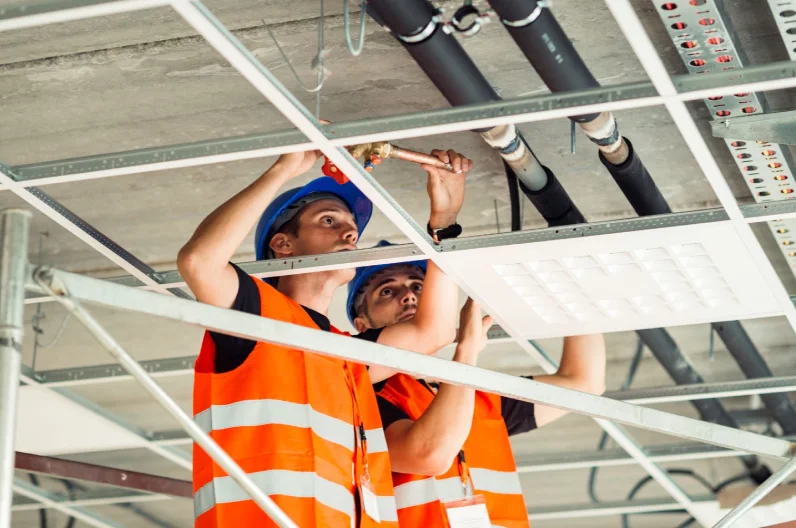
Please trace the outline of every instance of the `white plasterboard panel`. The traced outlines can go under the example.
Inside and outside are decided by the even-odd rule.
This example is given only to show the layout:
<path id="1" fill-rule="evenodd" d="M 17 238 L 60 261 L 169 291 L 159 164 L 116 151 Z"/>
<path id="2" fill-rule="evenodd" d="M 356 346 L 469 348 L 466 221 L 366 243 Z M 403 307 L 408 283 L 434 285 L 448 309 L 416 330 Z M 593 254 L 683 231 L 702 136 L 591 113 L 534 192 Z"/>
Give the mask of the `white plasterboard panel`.
<path id="1" fill-rule="evenodd" d="M 59 394 L 33 386 L 22 386 L 19 391 L 16 438 L 16 450 L 41 455 L 55 455 L 73 453 L 133 448 L 143 446 L 143 440 L 124 428 Z"/>
<path id="2" fill-rule="evenodd" d="M 796 521 L 796 496 L 792 498 L 769 505 L 757 506 L 748 511 L 744 516 L 733 524 L 733 528 L 762 528 L 790 521 Z M 732 510 L 727 508 L 722 509 L 717 501 L 713 502 L 697 503 L 693 505 L 703 514 L 703 518 L 709 520 L 714 524 L 718 522 Z"/>
<path id="3" fill-rule="evenodd" d="M 619 331 L 771 316 L 781 312 L 766 283 L 762 280 L 730 221 L 708 224 L 673 227 L 642 231 L 451 252 L 443 255 L 449 265 L 509 324 L 529 338 L 539 338 Z"/>

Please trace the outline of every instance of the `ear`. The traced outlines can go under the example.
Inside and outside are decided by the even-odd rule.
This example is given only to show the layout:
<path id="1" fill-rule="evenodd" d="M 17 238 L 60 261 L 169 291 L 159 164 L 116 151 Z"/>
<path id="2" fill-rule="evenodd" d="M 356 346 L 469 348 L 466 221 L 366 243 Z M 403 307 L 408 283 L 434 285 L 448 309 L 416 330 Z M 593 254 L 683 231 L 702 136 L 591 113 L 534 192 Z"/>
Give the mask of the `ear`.
<path id="1" fill-rule="evenodd" d="M 274 235 L 269 243 L 269 246 L 277 258 L 284 258 L 292 256 L 292 243 L 290 237 L 285 233 L 278 233 Z"/>
<path id="2" fill-rule="evenodd" d="M 355 318 L 353 322 L 356 329 L 358 333 L 362 333 L 369 329 L 369 325 L 368 325 L 364 316 L 360 315 Z"/>

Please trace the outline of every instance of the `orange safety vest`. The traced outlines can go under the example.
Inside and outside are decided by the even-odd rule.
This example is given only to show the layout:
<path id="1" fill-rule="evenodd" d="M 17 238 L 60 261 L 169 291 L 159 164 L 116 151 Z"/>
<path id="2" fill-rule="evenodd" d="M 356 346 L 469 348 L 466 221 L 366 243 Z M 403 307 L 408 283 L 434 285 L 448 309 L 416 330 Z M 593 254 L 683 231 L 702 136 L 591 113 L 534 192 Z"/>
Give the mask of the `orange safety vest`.
<path id="1" fill-rule="evenodd" d="M 299 527 L 364 528 L 398 526 L 386 444 L 374 391 L 365 366 L 296 349 L 258 342 L 244 363 L 231 372 L 214 374 L 215 343 L 207 332 L 195 367 L 193 408 L 195 422 L 214 439 Z M 198 528 L 229 528 L 276 526 L 243 490 L 195 443 L 193 453 L 194 525 Z M 311 328 L 319 328 L 301 306 L 259 279 L 254 279 L 260 292 L 262 316 Z M 357 519 L 357 486 L 366 473 L 376 493 L 381 522 L 377 523 L 366 514 L 362 498 Z M 360 441 L 360 429 L 365 432 L 366 442 Z"/>
<path id="2" fill-rule="evenodd" d="M 468 483 L 473 495 L 484 495 L 493 527 L 517 528 L 530 526 L 507 430 L 501 412 L 501 397 L 476 390 L 473 421 L 470 432 L 458 457 L 444 474 L 435 477 L 392 472 L 399 523 L 403 527 L 448 527 L 448 521 L 441 502 L 465 499 L 463 480 Z M 416 379 L 404 374 L 396 374 L 389 379 L 378 395 L 402 410 L 413 420 L 419 419 L 434 399 L 435 393 Z"/>

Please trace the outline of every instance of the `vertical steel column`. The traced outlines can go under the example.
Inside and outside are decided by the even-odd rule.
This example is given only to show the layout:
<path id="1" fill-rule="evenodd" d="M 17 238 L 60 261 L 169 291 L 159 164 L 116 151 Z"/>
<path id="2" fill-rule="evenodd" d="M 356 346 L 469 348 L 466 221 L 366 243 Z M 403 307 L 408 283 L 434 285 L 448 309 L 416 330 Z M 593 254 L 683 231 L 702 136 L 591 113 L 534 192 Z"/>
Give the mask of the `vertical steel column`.
<path id="1" fill-rule="evenodd" d="M 31 212 L 19 209 L 9 209 L 0 213 L 0 528 L 7 528 L 10 524 L 14 472 L 16 409 L 22 345 L 24 304 L 25 276 L 27 264 L 28 232 Z"/>

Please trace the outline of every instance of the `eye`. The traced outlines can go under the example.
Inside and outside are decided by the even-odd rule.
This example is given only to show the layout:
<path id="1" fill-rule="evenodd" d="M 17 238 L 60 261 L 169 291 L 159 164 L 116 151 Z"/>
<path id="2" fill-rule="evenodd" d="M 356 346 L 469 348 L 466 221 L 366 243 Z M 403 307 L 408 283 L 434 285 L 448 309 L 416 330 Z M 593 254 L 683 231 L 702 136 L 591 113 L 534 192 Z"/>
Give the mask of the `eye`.
<path id="1" fill-rule="evenodd" d="M 422 283 L 416 283 L 412 285 L 412 291 L 416 293 L 418 293 L 422 292 L 423 287 Z"/>
<path id="2" fill-rule="evenodd" d="M 388 287 L 383 289 L 382 289 L 380 293 L 378 294 L 381 296 L 391 296 L 392 294 L 392 289 Z"/>
<path id="3" fill-rule="evenodd" d="M 324 216 L 321 220 L 322 224 L 327 225 L 334 225 L 334 220 L 332 217 L 328 216 Z"/>

